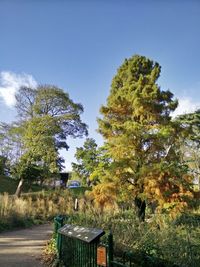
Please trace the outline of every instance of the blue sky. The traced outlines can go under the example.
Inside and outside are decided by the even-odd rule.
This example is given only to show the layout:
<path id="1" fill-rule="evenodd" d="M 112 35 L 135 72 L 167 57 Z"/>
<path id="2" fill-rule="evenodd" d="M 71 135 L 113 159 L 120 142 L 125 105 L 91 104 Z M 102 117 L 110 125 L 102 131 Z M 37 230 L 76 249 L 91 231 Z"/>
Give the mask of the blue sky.
<path id="1" fill-rule="evenodd" d="M 122 63 L 124 59 L 136 54 L 144 55 L 160 63 L 162 71 L 159 83 L 163 90 L 170 89 L 180 101 L 179 113 L 188 111 L 200 106 L 200 51 L 199 47 L 200 39 L 200 2 L 196 0 L 137 0 L 23 0 L 0 0 L 0 109 L 0 121 L 9 121 L 14 120 L 15 116 L 13 95 L 20 85 L 39 83 L 53 84 L 67 91 L 72 99 L 83 104 L 85 109 L 82 119 L 88 124 L 90 136 L 96 139 L 98 143 L 102 143 L 102 139 L 96 132 L 97 126 L 96 119 L 99 115 L 99 107 L 105 103 L 109 92 L 111 81 L 117 69 Z M 84 140 L 73 140 L 69 139 L 70 150 L 63 154 L 66 159 L 67 170 L 70 166 L 76 146 L 81 146 Z"/>

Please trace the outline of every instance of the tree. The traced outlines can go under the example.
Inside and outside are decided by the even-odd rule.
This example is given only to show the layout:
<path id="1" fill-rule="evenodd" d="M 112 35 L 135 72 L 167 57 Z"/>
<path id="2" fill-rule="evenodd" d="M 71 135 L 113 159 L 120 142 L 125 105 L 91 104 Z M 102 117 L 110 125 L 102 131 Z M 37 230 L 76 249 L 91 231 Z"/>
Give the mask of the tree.
<path id="1" fill-rule="evenodd" d="M 16 177 L 16 178 L 20 179 L 18 186 L 16 190 L 15 195 L 18 197 L 20 197 L 24 180 L 27 180 L 31 185 L 31 182 L 36 181 L 38 178 L 39 180 L 43 179 L 44 171 L 44 169 L 40 166 L 36 164 L 32 163 L 26 158 L 22 158 L 18 163 L 14 165 L 12 169 L 13 173 L 15 173 Z"/>
<path id="2" fill-rule="evenodd" d="M 25 87 L 21 87 L 20 89 L 15 96 L 16 100 L 16 107 L 18 115 L 18 116 L 20 119 L 21 120 L 26 120 L 34 117 L 34 105 L 37 92 L 37 90 L 33 88 Z"/>
<path id="3" fill-rule="evenodd" d="M 159 64 L 143 56 L 136 55 L 128 60 L 126 59 L 113 79 L 110 92 L 106 105 L 101 107 L 102 118 L 98 119 L 99 127 L 99 131 L 105 139 L 109 155 L 112 160 L 112 165 L 106 177 L 108 183 L 114 181 L 116 186 L 116 190 L 126 192 L 130 195 L 131 192 L 137 209 L 139 218 L 144 221 L 146 202 L 158 201 L 160 207 L 166 207 L 166 203 L 171 203 L 170 206 L 185 205 L 185 197 L 189 192 L 189 183 L 190 179 L 187 174 L 187 166 L 181 164 L 180 159 L 179 138 L 182 133 L 182 129 L 179 124 L 171 120 L 170 113 L 176 109 L 178 102 L 173 99 L 173 94 L 169 91 L 162 91 L 158 85 L 157 81 L 160 75 L 161 68 Z"/>
<path id="4" fill-rule="evenodd" d="M 34 89 L 22 87 L 16 95 L 16 99 L 17 101 L 16 106 L 18 113 L 19 117 L 25 121 L 31 119 L 35 117 L 43 117 L 48 115 L 55 119 L 56 123 L 60 128 L 60 133 L 55 136 L 56 144 L 59 149 L 62 148 L 68 149 L 68 146 L 65 139 L 69 136 L 74 137 L 72 138 L 81 137 L 87 134 L 87 125 L 82 122 L 80 116 L 83 112 L 83 105 L 75 103 L 70 99 L 68 94 L 61 89 L 55 86 L 49 85 L 42 85 Z"/>
<path id="5" fill-rule="evenodd" d="M 48 175 L 49 174 L 55 172 L 62 168 L 63 159 L 59 156 L 59 149 L 68 149 L 69 147 L 67 143 L 67 137 L 70 136 L 74 138 L 84 136 L 82 135 L 87 135 L 87 126 L 81 120 L 80 116 L 83 111 L 82 105 L 75 103 L 70 99 L 68 94 L 58 87 L 49 85 L 40 85 L 35 89 L 23 87 L 20 89 L 16 96 L 16 106 L 20 120 L 19 121 L 19 127 L 22 131 L 21 136 L 23 153 L 17 164 L 17 169 L 21 175 L 21 183 L 23 183 L 24 176 L 37 166 L 41 165 Z"/>
<path id="6" fill-rule="evenodd" d="M 86 182 L 89 187 L 91 181 L 90 180 L 89 178 L 91 174 L 97 165 L 97 145 L 94 139 L 90 138 L 87 138 L 83 145 L 83 147 L 77 148 L 76 151 L 75 156 L 78 162 L 79 163 L 72 163 L 73 170 L 82 180 L 85 184 Z"/>
<path id="7" fill-rule="evenodd" d="M 101 147 L 98 148 L 98 147 L 94 139 L 90 138 L 87 138 L 82 147 L 76 149 L 75 157 L 76 157 L 78 163 L 72 163 L 73 171 L 85 182 L 86 182 L 88 186 L 92 183 L 92 184 L 96 184 L 99 180 L 100 177 L 103 170 L 109 162 L 108 158 L 106 157 L 105 148 Z"/>
<path id="8" fill-rule="evenodd" d="M 200 188 L 200 110 L 196 110 L 195 112 L 181 115 L 176 118 L 175 118 L 177 122 L 181 124 L 183 128 L 187 131 L 188 135 L 184 139 L 182 143 L 183 157 L 183 161 L 188 163 L 187 164 L 189 165 L 191 171 L 198 180 L 199 186 L 199 190 Z"/>
<path id="9" fill-rule="evenodd" d="M 5 123 L 1 123 L 0 126 L 0 155 L 6 159 L 7 172 L 8 171 L 10 171 L 11 166 L 15 164 L 19 159 L 23 153 L 22 144 L 22 134 L 23 130 L 20 126 L 19 124 L 13 123 L 9 124 Z"/>

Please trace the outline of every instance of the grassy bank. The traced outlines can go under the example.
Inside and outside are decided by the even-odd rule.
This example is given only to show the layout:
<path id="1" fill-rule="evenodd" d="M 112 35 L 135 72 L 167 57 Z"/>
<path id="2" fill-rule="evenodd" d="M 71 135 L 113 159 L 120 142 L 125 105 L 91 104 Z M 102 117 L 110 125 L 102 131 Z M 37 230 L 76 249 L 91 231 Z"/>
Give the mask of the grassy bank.
<path id="1" fill-rule="evenodd" d="M 53 217 L 59 214 L 67 214 L 72 213 L 74 206 L 74 202 L 75 198 L 81 198 L 84 196 L 84 192 L 89 188 L 81 187 L 83 188 L 76 188 L 61 190 L 59 189 L 55 190 L 51 190 L 41 191 L 41 187 L 32 186 L 30 192 L 22 194 L 21 198 L 17 198 L 13 195 L 8 194 L 12 194 L 15 188 L 16 182 L 15 180 L 10 181 L 10 185 L 8 182 L 9 178 L 1 177 L 2 186 L 1 189 L 3 191 L 4 186 L 7 186 L 7 190 L 9 193 L 0 194 L 0 231 L 8 230 L 13 228 L 31 226 L 29 225 L 45 222 L 48 220 L 52 220 Z M 23 193 L 27 191 L 28 187 L 24 187 Z M 40 190 L 39 192 L 34 192 L 34 190 Z"/>
<path id="2" fill-rule="evenodd" d="M 0 176 L 0 194 L 7 193 L 10 195 L 13 195 L 15 192 L 17 188 L 18 184 L 19 181 L 5 176 Z M 31 185 L 27 183 L 24 183 L 22 190 L 23 193 L 31 192 L 35 192 L 43 190 L 41 189 L 43 188 L 38 185 Z"/>

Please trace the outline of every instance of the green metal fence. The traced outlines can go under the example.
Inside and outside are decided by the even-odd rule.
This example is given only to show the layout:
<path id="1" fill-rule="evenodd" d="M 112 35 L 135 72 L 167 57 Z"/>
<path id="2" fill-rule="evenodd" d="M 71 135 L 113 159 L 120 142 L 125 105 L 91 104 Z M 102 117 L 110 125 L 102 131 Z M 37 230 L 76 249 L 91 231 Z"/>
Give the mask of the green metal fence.
<path id="1" fill-rule="evenodd" d="M 64 222 L 64 218 L 62 216 L 58 216 L 54 219 L 55 231 L 55 235 L 57 244 L 57 248 L 59 260 L 63 263 L 65 267 L 133 267 L 138 266 L 138 258 L 136 253 L 128 252 L 124 252 L 121 257 L 116 257 L 114 251 L 113 235 L 110 231 L 106 242 L 102 243 L 100 238 L 104 233 L 104 231 L 97 229 L 91 229 L 77 226 L 67 225 L 67 224 L 63 226 Z M 106 257 L 104 265 L 98 264 L 98 251 L 99 247 L 103 248 L 105 249 Z M 147 265 L 145 266 L 153 266 L 155 265 L 149 264 L 149 260 L 144 254 L 143 258 Z M 85 241 L 84 238 L 87 236 L 90 240 Z M 155 266 L 165 266 L 160 261 L 160 265 Z M 82 237 L 78 237 L 81 233 Z M 85 232 L 83 231 L 88 230 Z"/>
<path id="2" fill-rule="evenodd" d="M 62 242 L 61 246 L 62 250 L 60 256 L 61 259 L 66 267 L 96 267 L 97 265 L 97 251 L 98 243 L 96 242 L 93 243 L 88 245 L 86 242 L 73 238 L 70 238 L 66 236 L 62 236 Z"/>
<path id="3" fill-rule="evenodd" d="M 107 244 L 102 245 L 105 246 L 107 250 L 107 267 L 134 267 L 135 265 L 133 259 L 133 254 L 128 252 L 123 253 L 123 254 L 120 258 L 116 258 L 114 253 L 114 249 L 113 234 L 110 232 L 107 239 Z"/>
<path id="4" fill-rule="evenodd" d="M 59 234 L 58 231 L 63 225 L 64 223 L 64 217 L 60 215 L 58 217 L 57 215 L 54 219 L 54 236 L 55 234 L 57 248 L 58 256 L 60 259 L 60 255 L 62 250 L 61 246 L 62 240 L 62 235 Z"/>
<path id="5" fill-rule="evenodd" d="M 62 216 L 58 216 L 54 219 L 55 225 L 55 235 L 57 242 L 57 248 L 59 260 L 63 262 L 65 267 L 133 267 L 137 266 L 156 267 L 164 267 L 168 266 L 173 267 L 179 267 L 183 265 L 176 265 L 173 261 L 169 261 L 149 255 L 142 251 L 124 252 L 121 256 L 117 257 L 114 252 L 114 247 L 113 236 L 111 232 L 109 234 L 107 239 L 105 243 L 102 243 L 100 238 L 104 231 L 98 232 L 97 230 L 96 236 L 94 235 L 91 240 L 92 233 L 92 229 L 90 235 L 82 235 L 82 239 L 78 238 L 78 234 L 85 234 L 86 228 L 82 227 L 78 227 L 78 231 L 75 235 L 71 229 L 71 225 L 64 225 L 64 219 Z M 99 248 L 104 248 L 105 256 L 105 260 L 103 264 L 99 264 Z M 184 258 L 184 266 L 197 266 L 195 260 L 195 264 L 191 264 L 187 265 L 187 260 L 188 259 Z M 190 248 L 190 254 L 185 254 L 185 258 L 188 255 L 192 256 L 195 255 L 193 251 L 193 245 Z M 83 239 L 90 237 L 89 243 Z M 65 235 L 65 230 L 69 232 Z M 70 230 L 72 233 L 72 235 L 69 234 Z M 195 245 L 199 247 L 199 244 Z"/>
<path id="6" fill-rule="evenodd" d="M 128 253 L 124 253 L 123 257 L 119 261 L 119 259 L 114 258 L 113 243 L 113 237 L 112 233 L 109 233 L 108 238 L 106 244 L 102 244 L 100 241 L 100 237 L 105 233 L 103 232 L 95 232 L 96 229 L 91 229 L 93 236 L 92 238 L 90 233 L 88 234 L 89 230 L 88 229 L 87 234 L 92 241 L 91 242 L 87 242 L 77 237 L 77 233 L 82 233 L 84 237 L 84 230 L 89 228 L 80 228 L 75 227 L 79 230 L 75 235 L 73 229 L 75 228 L 69 228 L 72 226 L 68 225 L 63 226 L 63 222 L 64 220 L 62 216 L 57 216 L 54 220 L 55 226 L 55 230 L 57 242 L 58 258 L 63 262 L 64 266 L 69 267 L 133 267 L 135 266 L 133 262 L 132 255 Z M 100 265 L 97 263 L 98 251 L 98 247 L 105 248 L 106 254 L 105 264 Z M 69 234 L 71 230 L 71 236 Z"/>
<path id="7" fill-rule="evenodd" d="M 63 220 L 62 216 L 57 216 L 54 220 L 55 228 L 54 226 L 57 245 L 58 256 L 60 261 L 67 267 L 96 267 L 101 265 L 97 265 L 97 249 L 99 245 L 100 241 L 100 237 L 104 234 L 104 231 L 97 229 L 92 229 L 81 227 L 76 226 L 68 225 L 63 226 Z"/>

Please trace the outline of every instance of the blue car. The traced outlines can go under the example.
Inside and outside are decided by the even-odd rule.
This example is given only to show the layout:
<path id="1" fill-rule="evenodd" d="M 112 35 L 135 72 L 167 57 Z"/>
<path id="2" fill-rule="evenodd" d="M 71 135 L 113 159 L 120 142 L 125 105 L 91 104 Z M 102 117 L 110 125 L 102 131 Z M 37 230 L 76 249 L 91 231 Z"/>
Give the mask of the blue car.
<path id="1" fill-rule="evenodd" d="M 77 188 L 81 186 L 79 181 L 70 181 L 68 185 L 68 188 Z"/>

